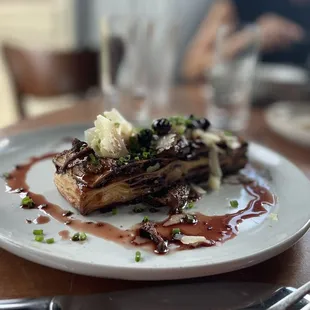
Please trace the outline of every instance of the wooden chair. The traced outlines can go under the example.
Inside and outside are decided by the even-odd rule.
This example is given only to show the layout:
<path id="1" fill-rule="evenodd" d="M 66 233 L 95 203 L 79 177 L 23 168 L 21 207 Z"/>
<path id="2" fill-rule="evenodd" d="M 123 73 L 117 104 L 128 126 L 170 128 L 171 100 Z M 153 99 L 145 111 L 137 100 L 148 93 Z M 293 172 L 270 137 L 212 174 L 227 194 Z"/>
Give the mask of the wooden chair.
<path id="1" fill-rule="evenodd" d="M 76 94 L 80 96 L 84 94 L 92 87 L 99 87 L 100 79 L 99 73 L 100 65 L 99 52 L 93 51 L 79 51 L 61 52 L 43 51 L 31 50 L 7 44 L 3 46 L 4 58 L 11 75 L 15 92 L 18 111 L 21 118 L 25 118 L 24 97 L 27 95 L 44 98 L 69 94 Z M 111 53 L 111 69 L 112 79 L 115 75 L 124 52 L 123 46 L 117 39 L 111 46 L 113 53 Z"/>

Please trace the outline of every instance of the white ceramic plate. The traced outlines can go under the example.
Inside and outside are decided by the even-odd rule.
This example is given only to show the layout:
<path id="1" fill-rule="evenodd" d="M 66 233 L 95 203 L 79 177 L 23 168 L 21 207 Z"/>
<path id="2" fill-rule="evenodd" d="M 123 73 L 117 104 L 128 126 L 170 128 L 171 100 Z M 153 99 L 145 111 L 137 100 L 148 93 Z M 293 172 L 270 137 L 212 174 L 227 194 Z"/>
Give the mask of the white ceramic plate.
<path id="1" fill-rule="evenodd" d="M 294 142 L 301 145 L 310 147 L 310 102 L 276 102 L 267 109 L 265 114 L 265 118 L 267 123 L 269 127 L 277 133 L 285 138 Z"/>
<path id="2" fill-rule="evenodd" d="M 269 211 L 278 214 L 278 221 L 272 220 L 268 215 L 246 220 L 240 226 L 240 232 L 238 236 L 220 246 L 171 253 L 163 256 L 154 255 L 152 252 L 142 251 L 143 262 L 135 263 L 134 258 L 136 249 L 123 247 L 115 243 L 91 236 L 83 244 L 60 240 L 58 232 L 64 229 L 71 229 L 53 220 L 42 226 L 24 223 L 26 218 L 35 218 L 40 210 L 23 210 L 19 208 L 20 198 L 16 195 L 5 193 L 5 182 L 0 180 L 1 197 L 0 206 L 0 243 L 3 248 L 26 259 L 48 266 L 63 270 L 87 275 L 136 280 L 153 280 L 176 279 L 202 276 L 226 272 L 246 267 L 267 259 L 287 249 L 305 233 L 309 226 L 310 211 L 308 204 L 310 200 L 310 182 L 296 167 L 281 156 L 259 145 L 251 144 L 249 151 L 250 159 L 267 169 L 271 178 L 270 184 L 272 191 L 278 196 L 278 204 Z M 83 138 L 83 126 L 48 129 L 0 140 L 0 152 L 1 172 L 10 171 L 14 165 L 25 162 L 29 157 L 70 147 L 68 143 L 58 144 L 64 136 Z M 50 160 L 35 165 L 29 174 L 28 183 L 32 191 L 42 193 L 48 200 L 58 204 L 63 208 L 73 210 L 57 191 L 53 183 L 54 168 Z M 219 192 L 206 196 L 197 205 L 197 210 L 210 214 L 223 214 L 236 211 L 229 207 L 228 200 L 233 199 L 240 199 L 239 209 L 244 207 L 249 199 L 240 186 L 225 185 Z M 104 214 L 95 214 L 87 217 L 91 220 L 104 220 L 117 226 L 121 225 L 129 227 L 141 220 L 144 214 L 131 214 L 131 206 L 120 208 L 118 215 Z M 32 230 L 42 228 L 48 237 L 55 237 L 56 243 L 49 245 L 33 241 Z M 151 219 L 164 215 L 148 214 Z"/>

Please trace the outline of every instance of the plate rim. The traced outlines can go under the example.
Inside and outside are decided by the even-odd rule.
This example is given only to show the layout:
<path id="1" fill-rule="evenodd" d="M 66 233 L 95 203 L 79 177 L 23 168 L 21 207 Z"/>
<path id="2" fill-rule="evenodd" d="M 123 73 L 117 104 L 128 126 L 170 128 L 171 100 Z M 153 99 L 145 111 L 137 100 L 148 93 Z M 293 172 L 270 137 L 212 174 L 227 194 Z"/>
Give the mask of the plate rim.
<path id="1" fill-rule="evenodd" d="M 277 242 L 263 250 L 258 250 L 248 255 L 233 259 L 229 261 L 217 262 L 209 265 L 197 264 L 190 266 L 177 266 L 172 268 L 163 266 L 143 266 L 143 264 L 136 265 L 128 264 L 128 266 L 117 266 L 72 260 L 72 258 L 62 257 L 30 247 L 24 247 L 0 233 L 0 246 L 4 249 L 18 256 L 33 262 L 46 266 L 69 272 L 73 272 L 78 274 L 99 277 L 129 280 L 148 280 L 153 281 L 183 279 L 195 277 L 201 277 L 224 273 L 249 267 L 275 256 L 281 253 L 293 245 L 307 232 L 310 227 L 310 218 L 308 218 L 304 225 L 295 232 L 280 242 Z M 52 131 L 57 132 L 61 131 L 66 128 L 75 129 L 86 127 L 90 124 L 84 123 L 79 123 L 70 125 L 52 126 L 36 130 L 31 130 L 22 133 L 4 137 L 10 139 L 20 138 L 29 135 Z M 272 152 L 299 171 L 304 179 L 310 182 L 302 170 L 284 156 L 273 150 L 258 143 L 249 141 L 250 145 Z M 4 151 L 0 149 L 0 156 L 6 153 L 5 149 L 9 147 L 3 147 Z M 182 270 L 179 274 L 176 272 Z M 114 277 L 113 274 L 119 274 Z"/>

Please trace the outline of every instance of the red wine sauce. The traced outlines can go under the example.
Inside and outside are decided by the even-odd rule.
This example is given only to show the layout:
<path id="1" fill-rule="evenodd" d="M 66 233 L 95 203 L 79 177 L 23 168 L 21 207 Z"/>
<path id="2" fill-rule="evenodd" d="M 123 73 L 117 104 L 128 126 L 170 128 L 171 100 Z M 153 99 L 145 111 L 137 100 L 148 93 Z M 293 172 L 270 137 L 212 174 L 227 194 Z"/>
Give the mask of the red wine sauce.
<path id="1" fill-rule="evenodd" d="M 200 244 L 200 246 L 209 246 L 219 244 L 235 237 L 238 233 L 238 225 L 244 220 L 250 218 L 257 217 L 267 212 L 266 205 L 275 205 L 275 197 L 267 188 L 256 183 L 247 181 L 243 185 L 248 194 L 252 197 L 245 208 L 232 214 L 228 214 L 215 216 L 209 216 L 199 213 L 195 214 L 198 220 L 197 225 L 181 223 L 166 227 L 162 225 L 168 220 L 156 223 L 156 229 L 164 239 L 168 240 L 172 243 L 176 243 L 179 247 L 178 249 L 188 249 L 194 247 L 190 245 L 184 245 L 177 241 L 173 241 L 171 232 L 173 228 L 179 228 L 184 235 L 195 236 L 203 236 L 210 241 L 206 244 Z M 77 231 L 82 231 L 89 234 L 125 245 L 130 246 L 144 246 L 151 242 L 133 242 L 137 237 L 140 224 L 135 225 L 132 229 L 123 230 L 105 222 L 92 222 L 79 220 L 66 215 L 66 211 L 57 205 L 50 202 L 42 195 L 30 191 L 29 187 L 26 181 L 27 174 L 34 164 L 44 160 L 50 159 L 56 154 L 50 153 L 39 157 L 32 157 L 29 162 L 23 165 L 19 165 L 10 173 L 10 177 L 7 181 L 7 193 L 18 193 L 23 199 L 27 194 L 34 202 L 36 207 L 46 214 L 45 216 L 40 216 L 35 220 L 39 224 L 46 223 L 51 217 L 60 222 Z M 70 239 L 69 230 L 64 230 L 58 233 L 64 239 Z"/>

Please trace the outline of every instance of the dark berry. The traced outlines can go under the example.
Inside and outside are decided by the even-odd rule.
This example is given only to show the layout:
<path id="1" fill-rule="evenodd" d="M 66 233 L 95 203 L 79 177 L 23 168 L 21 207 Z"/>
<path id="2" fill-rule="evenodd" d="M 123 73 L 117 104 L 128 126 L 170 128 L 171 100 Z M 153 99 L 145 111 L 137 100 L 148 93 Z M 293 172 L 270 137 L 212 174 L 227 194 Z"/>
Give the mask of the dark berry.
<path id="1" fill-rule="evenodd" d="M 206 118 L 194 119 L 190 118 L 187 127 L 193 129 L 199 129 L 206 130 L 210 127 L 210 123 Z"/>
<path id="2" fill-rule="evenodd" d="M 153 135 L 153 134 L 152 130 L 148 129 L 143 129 L 139 132 L 138 137 L 138 141 L 141 146 L 145 147 L 149 147 L 151 143 Z"/>
<path id="3" fill-rule="evenodd" d="M 162 119 L 158 119 L 153 122 L 152 127 L 157 134 L 160 135 L 165 135 L 169 133 L 171 129 L 171 124 L 169 120 L 165 118 L 160 118 Z"/>

